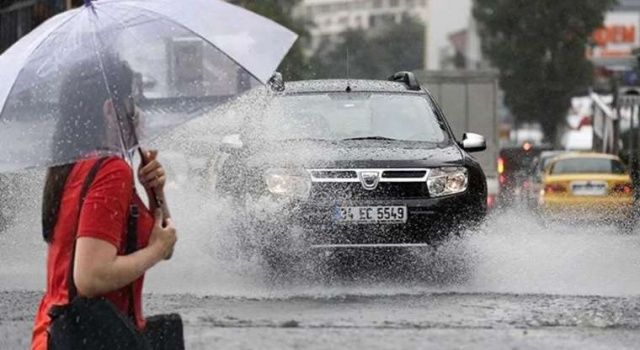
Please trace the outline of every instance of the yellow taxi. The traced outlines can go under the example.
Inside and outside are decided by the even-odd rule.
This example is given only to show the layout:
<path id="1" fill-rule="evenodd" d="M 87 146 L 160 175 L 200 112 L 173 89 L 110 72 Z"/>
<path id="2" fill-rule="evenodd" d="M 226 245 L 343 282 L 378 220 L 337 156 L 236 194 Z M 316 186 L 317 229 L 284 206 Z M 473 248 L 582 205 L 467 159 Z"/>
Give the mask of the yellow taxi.
<path id="1" fill-rule="evenodd" d="M 593 220 L 614 223 L 623 228 L 632 229 L 633 188 L 629 172 L 621 160 L 617 157 L 612 155 L 599 153 L 567 153 L 556 157 L 550 161 L 544 172 L 538 203 L 542 213 L 552 217 L 571 220 Z"/>

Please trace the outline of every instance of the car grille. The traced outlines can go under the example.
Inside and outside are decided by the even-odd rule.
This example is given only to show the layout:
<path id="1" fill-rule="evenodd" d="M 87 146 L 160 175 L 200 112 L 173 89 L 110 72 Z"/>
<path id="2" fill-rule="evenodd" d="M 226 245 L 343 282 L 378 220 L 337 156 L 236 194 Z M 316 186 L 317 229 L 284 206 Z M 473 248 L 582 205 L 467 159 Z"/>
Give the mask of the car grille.
<path id="1" fill-rule="evenodd" d="M 396 199 L 413 199 L 429 197 L 426 181 L 429 169 L 313 169 L 309 171 L 312 179 L 311 198 L 321 200 L 373 200 Z M 365 189 L 362 178 L 363 174 L 376 174 L 378 182 L 374 189 Z"/>

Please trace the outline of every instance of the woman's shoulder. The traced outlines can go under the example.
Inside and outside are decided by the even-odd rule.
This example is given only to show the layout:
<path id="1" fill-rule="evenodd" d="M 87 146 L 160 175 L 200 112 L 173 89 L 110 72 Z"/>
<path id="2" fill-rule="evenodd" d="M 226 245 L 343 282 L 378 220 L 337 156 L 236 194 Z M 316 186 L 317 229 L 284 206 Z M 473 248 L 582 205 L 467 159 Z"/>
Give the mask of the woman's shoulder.
<path id="1" fill-rule="evenodd" d="M 102 161 L 101 168 L 108 168 L 114 170 L 120 170 L 124 171 L 131 172 L 131 167 L 122 157 L 114 156 L 109 156 L 101 159 Z M 96 161 L 100 161 L 100 158 L 99 160 Z"/>
<path id="2" fill-rule="evenodd" d="M 128 163 L 123 158 L 116 156 L 107 156 L 109 157 L 97 158 L 93 158 L 80 161 L 78 164 L 80 172 L 88 175 L 92 168 L 100 161 L 100 165 L 98 171 L 96 174 L 96 178 L 102 178 L 106 177 L 111 178 L 132 179 L 133 174 L 132 169 Z"/>

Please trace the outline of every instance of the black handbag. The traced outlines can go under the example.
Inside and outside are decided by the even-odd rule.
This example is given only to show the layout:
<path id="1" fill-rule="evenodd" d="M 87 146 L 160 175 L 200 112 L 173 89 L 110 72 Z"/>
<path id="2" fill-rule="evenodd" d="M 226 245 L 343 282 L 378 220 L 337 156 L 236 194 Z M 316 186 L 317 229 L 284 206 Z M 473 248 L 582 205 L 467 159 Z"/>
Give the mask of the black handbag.
<path id="1" fill-rule="evenodd" d="M 165 314 L 161 315 L 156 315 L 146 318 L 146 326 L 143 334 L 153 350 L 184 350 L 183 325 L 182 320 L 179 314 Z"/>
<path id="2" fill-rule="evenodd" d="M 82 349 L 109 350 L 148 350 L 152 349 L 144 337 L 139 333 L 131 320 L 120 312 L 113 304 L 102 298 L 89 298 L 77 297 L 68 305 L 54 307 L 48 312 L 52 320 L 49 329 L 48 350 L 78 350 Z"/>
<path id="3" fill-rule="evenodd" d="M 89 298 L 78 296 L 77 291 L 73 278 L 73 269 L 76 245 L 75 240 L 69 270 L 69 303 L 65 305 L 57 305 L 52 307 L 48 313 L 51 319 L 48 331 L 48 350 L 55 350 L 154 350 L 184 350 L 182 319 L 176 314 L 155 316 L 148 319 L 146 329 L 144 333 L 139 332 L 133 322 L 133 284 L 131 284 L 130 303 L 130 316 L 124 314 L 105 298 Z M 132 204 L 129 214 L 127 235 L 126 254 L 135 253 L 137 242 L 137 232 L 138 208 Z M 89 188 L 105 158 L 101 158 L 94 164 L 83 184 L 80 197 L 80 209 L 83 204 Z"/>

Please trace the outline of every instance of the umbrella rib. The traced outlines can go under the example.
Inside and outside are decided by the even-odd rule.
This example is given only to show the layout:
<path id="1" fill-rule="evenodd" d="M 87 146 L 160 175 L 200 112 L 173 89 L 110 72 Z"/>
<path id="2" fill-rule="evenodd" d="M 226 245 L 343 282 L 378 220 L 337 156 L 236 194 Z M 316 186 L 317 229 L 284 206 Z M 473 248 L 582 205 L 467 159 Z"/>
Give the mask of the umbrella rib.
<path id="1" fill-rule="evenodd" d="M 91 36 L 94 49 L 96 55 L 100 66 L 106 90 L 108 94 L 112 99 L 114 96 L 110 88 L 108 78 L 105 71 L 105 67 L 96 42 L 97 40 L 96 26 L 94 21 L 92 25 L 93 29 L 93 32 Z M 118 129 L 120 138 L 121 148 L 124 152 L 124 156 L 127 157 L 131 164 L 133 164 L 133 160 L 129 154 L 129 149 L 127 146 L 124 135 L 124 131 L 122 130 L 122 126 L 124 123 L 121 119 L 120 113 L 114 108 L 115 113 L 118 120 Z M 136 145 L 133 147 L 137 147 L 138 145 L 137 135 L 135 135 L 135 130 L 131 130 L 136 139 Z"/>
<path id="2" fill-rule="evenodd" d="M 180 23 L 161 13 L 143 7 L 137 6 L 134 4 L 127 4 L 127 6 L 134 7 L 140 10 L 149 12 L 163 18 L 169 22 L 174 23 L 208 43 L 215 48 L 226 57 L 228 58 L 258 81 L 262 83 L 261 79 L 260 79 L 236 60 L 228 54 L 222 50 L 215 44 L 202 35 L 192 30 L 186 26 Z M 117 5 L 110 3 L 106 3 L 105 5 L 117 6 Z"/>
<path id="3" fill-rule="evenodd" d="M 122 27 L 123 31 L 124 32 L 130 35 L 140 44 L 144 44 L 144 41 L 140 39 L 134 34 L 133 33 L 128 31 L 127 29 L 134 27 L 132 26 L 127 26 L 119 19 L 112 15 L 107 12 L 109 11 L 104 11 L 100 13 L 110 18 L 120 25 Z M 147 20 L 147 21 L 136 24 L 137 25 L 139 25 L 154 22 L 151 20 Z M 116 6 L 112 5 L 112 6 L 116 7 L 120 6 Z"/>
<path id="4" fill-rule="evenodd" d="M 157 19 L 154 19 L 140 20 L 136 22 L 133 22 L 134 24 L 126 26 L 119 20 L 112 15 L 108 13 L 102 13 L 100 14 L 104 14 L 116 20 L 117 21 L 126 29 L 150 23 L 157 21 Z M 109 6 L 123 10 L 130 10 L 125 6 L 120 5 L 122 4 L 112 3 L 108 3 Z M 150 12 L 155 14 L 155 12 L 149 11 Z M 107 6 L 103 4 L 102 6 Z"/>

